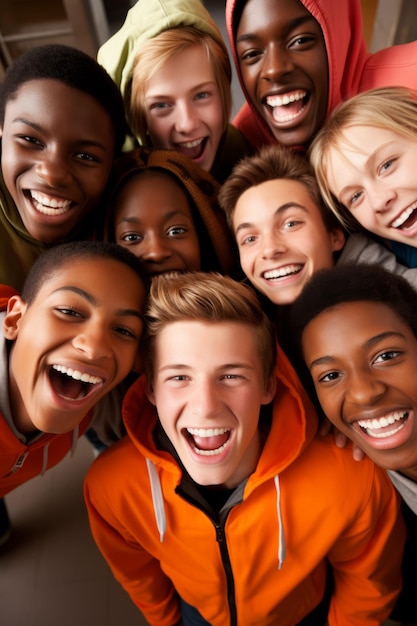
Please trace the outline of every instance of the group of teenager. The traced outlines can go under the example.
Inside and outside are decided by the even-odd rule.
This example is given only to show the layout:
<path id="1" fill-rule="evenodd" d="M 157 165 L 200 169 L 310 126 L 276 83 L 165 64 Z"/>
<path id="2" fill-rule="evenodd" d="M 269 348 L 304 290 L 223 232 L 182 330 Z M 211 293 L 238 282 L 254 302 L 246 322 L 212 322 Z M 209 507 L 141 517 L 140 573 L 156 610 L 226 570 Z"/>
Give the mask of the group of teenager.
<path id="1" fill-rule="evenodd" d="M 414 372 L 417 368 L 417 190 L 414 180 L 417 122 L 417 41 L 369 54 L 363 41 L 360 0 L 226 0 L 225 13 L 230 47 L 246 102 L 231 123 L 230 57 L 217 25 L 200 0 L 137 0 L 119 31 L 101 47 L 96 60 L 76 49 L 56 44 L 32 48 L 11 65 L 0 88 L 1 169 L 0 192 L 0 303 L 3 332 L 0 378 L 0 543 L 6 544 L 11 528 L 4 497 L 16 487 L 56 465 L 86 433 L 101 451 L 86 475 L 84 493 L 93 537 L 115 576 L 151 626 L 381 625 L 389 616 L 406 624 L 416 622 L 417 400 Z"/>

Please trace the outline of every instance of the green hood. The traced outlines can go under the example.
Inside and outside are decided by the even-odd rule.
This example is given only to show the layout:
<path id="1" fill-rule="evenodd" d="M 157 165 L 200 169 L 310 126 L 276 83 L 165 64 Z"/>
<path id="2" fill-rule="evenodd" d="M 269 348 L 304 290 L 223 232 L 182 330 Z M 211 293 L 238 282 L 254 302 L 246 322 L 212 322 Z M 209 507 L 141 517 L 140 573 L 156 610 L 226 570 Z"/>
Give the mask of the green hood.
<path id="1" fill-rule="evenodd" d="M 124 98 L 127 85 L 130 83 L 134 59 L 137 51 L 143 42 L 156 36 L 162 32 L 180 26 L 191 26 L 212 36 L 223 48 L 225 46 L 222 36 L 216 24 L 210 14 L 199 0 L 138 0 L 134 6 L 128 11 L 125 22 L 120 29 L 99 49 L 97 58 L 99 63 L 105 68 L 120 89 Z"/>

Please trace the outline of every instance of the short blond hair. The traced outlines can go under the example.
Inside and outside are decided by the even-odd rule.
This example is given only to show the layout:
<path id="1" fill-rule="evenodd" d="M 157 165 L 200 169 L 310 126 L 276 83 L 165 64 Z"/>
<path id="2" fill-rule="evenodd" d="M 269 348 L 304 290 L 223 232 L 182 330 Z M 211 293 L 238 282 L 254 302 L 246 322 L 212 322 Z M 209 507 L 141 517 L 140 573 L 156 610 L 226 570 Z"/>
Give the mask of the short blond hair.
<path id="1" fill-rule="evenodd" d="M 183 321 L 201 321 L 213 323 L 232 321 L 252 326 L 257 337 L 258 353 L 262 364 L 264 380 L 266 386 L 274 370 L 276 358 L 276 342 L 273 324 L 263 311 L 254 290 L 249 286 L 233 279 L 213 272 L 190 272 L 173 277 L 163 275 L 155 276 L 152 280 L 146 315 L 146 330 L 142 345 L 142 353 L 144 368 L 149 384 L 153 384 L 156 338 L 167 324 Z"/>
<path id="2" fill-rule="evenodd" d="M 226 46 L 221 44 L 208 34 L 191 27 L 177 27 L 162 32 L 142 44 L 135 58 L 130 89 L 126 91 L 125 100 L 128 120 L 132 131 L 135 136 L 142 145 L 147 145 L 147 128 L 145 98 L 146 90 L 148 81 L 156 75 L 167 61 L 183 51 L 196 46 L 202 47 L 206 54 L 209 62 L 213 66 L 213 71 L 220 95 L 223 117 L 224 131 L 228 124 L 231 112 L 232 101 L 231 94 L 231 84 L 232 74 L 230 60 Z"/>
<path id="3" fill-rule="evenodd" d="M 333 110 L 326 123 L 317 134 L 310 147 L 309 156 L 315 172 L 322 196 L 327 204 L 342 224 L 350 230 L 358 230 L 359 224 L 348 210 L 335 198 L 328 184 L 327 170 L 329 165 L 329 153 L 332 148 L 343 154 L 343 147 L 349 145 L 343 134 L 344 129 L 355 126 L 367 126 L 386 129 L 417 141 L 417 92 L 403 87 L 382 87 L 363 92 L 341 103 Z"/>

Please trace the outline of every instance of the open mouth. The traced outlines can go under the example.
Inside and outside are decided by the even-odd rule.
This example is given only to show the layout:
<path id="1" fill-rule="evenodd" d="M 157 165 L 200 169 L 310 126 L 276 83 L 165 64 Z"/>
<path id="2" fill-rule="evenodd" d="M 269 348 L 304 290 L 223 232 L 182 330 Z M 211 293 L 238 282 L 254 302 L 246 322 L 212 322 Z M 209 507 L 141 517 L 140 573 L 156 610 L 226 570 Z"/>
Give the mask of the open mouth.
<path id="1" fill-rule="evenodd" d="M 227 428 L 213 428 L 207 429 L 197 428 L 187 428 L 183 431 L 187 439 L 196 453 L 203 456 L 215 456 L 221 454 L 227 445 L 229 441 L 231 430 Z"/>
<path id="2" fill-rule="evenodd" d="M 94 390 L 104 382 L 102 378 L 85 373 L 61 365 L 53 364 L 49 371 L 49 377 L 51 385 L 57 395 L 66 400 L 80 400 L 85 398 L 91 394 Z"/>
<path id="3" fill-rule="evenodd" d="M 25 194 L 30 200 L 37 211 L 45 215 L 54 216 L 61 215 L 69 211 L 72 205 L 72 201 L 57 198 L 32 190 L 28 190 Z"/>
<path id="4" fill-rule="evenodd" d="M 275 122 L 280 123 L 288 123 L 298 118 L 304 109 L 310 97 L 310 94 L 303 90 L 297 90 L 281 95 L 268 96 L 266 99 L 266 105 L 270 111 Z"/>
<path id="5" fill-rule="evenodd" d="M 189 158 L 193 160 L 199 159 L 203 155 L 206 145 L 207 141 L 207 137 L 204 137 L 191 141 L 179 143 L 175 144 L 177 150 Z"/>
<path id="6" fill-rule="evenodd" d="M 267 271 L 265 271 L 262 275 L 263 278 L 268 281 L 273 281 L 285 278 L 289 276 L 299 274 L 302 270 L 304 266 L 301 264 L 294 264 L 283 267 Z"/>
<path id="7" fill-rule="evenodd" d="M 397 229 L 401 230 L 405 230 L 413 226 L 417 220 L 417 202 L 415 202 L 406 209 L 392 222 L 390 226 Z"/>
<path id="8" fill-rule="evenodd" d="M 370 437 L 378 439 L 386 438 L 394 435 L 406 425 L 409 415 L 408 411 L 396 411 L 382 417 L 369 420 L 358 420 L 358 424 L 362 430 L 364 432 Z"/>

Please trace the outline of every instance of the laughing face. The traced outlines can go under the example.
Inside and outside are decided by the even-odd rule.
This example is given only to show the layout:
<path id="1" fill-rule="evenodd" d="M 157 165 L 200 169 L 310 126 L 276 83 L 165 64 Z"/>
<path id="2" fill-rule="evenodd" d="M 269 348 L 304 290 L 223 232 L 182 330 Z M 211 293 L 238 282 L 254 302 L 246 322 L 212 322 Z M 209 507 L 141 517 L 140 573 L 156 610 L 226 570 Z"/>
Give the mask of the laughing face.
<path id="1" fill-rule="evenodd" d="M 93 97 L 56 80 L 40 79 L 22 84 L 14 98 L 9 100 L 6 106 L 4 124 L 1 131 L 2 143 L 1 166 L 6 185 L 16 205 L 25 228 L 34 238 L 47 243 L 62 241 L 100 201 L 114 160 L 114 131 L 112 121 L 109 115 Z"/>
<path id="2" fill-rule="evenodd" d="M 195 271 L 201 269 L 200 246 L 189 200 L 184 190 L 168 175 L 161 172 L 153 172 L 135 176 L 126 183 L 116 198 L 115 222 L 114 226 L 116 243 L 127 248 L 142 260 L 147 271 L 151 275 L 173 272 Z"/>
<path id="3" fill-rule="evenodd" d="M 333 194 L 352 214 L 354 218 L 368 230 L 384 238 L 397 241 L 417 247 L 417 188 L 415 170 L 417 155 L 417 140 L 383 128 L 364 126 L 355 126 L 343 129 L 343 138 L 337 148 L 330 148 L 327 170 L 328 184 Z"/>
<path id="4" fill-rule="evenodd" d="M 190 158 L 206 171 L 211 171 L 225 126 L 219 88 L 215 75 L 204 48 L 199 45 L 184 50 L 168 60 L 156 74 L 147 81 L 145 101 L 147 124 L 152 143 L 157 148 L 176 150 Z"/>
<path id="5" fill-rule="evenodd" d="M 4 323 L 4 337 L 13 341 L 10 354 L 9 375 L 9 391 L 13 417 L 17 428 L 26 433 L 37 430 L 52 433 L 63 433 L 72 430 L 98 401 L 127 376 L 134 364 L 143 327 L 142 315 L 145 299 L 145 286 L 131 268 L 115 259 L 81 259 L 63 266 L 44 282 L 33 302 L 28 306 L 18 296 L 11 298 Z"/>
<path id="6" fill-rule="evenodd" d="M 156 405 L 162 426 L 173 444 L 185 468 L 195 482 L 202 485 L 223 485 L 231 489 L 254 471 L 261 451 L 261 444 L 258 429 L 260 406 L 271 401 L 275 390 L 273 380 L 265 382 L 258 348 L 256 331 L 246 323 L 230 322 L 213 323 L 194 321 L 182 321 L 166 325 L 157 337 L 156 344 L 153 388 L 149 399 Z"/>
<path id="7" fill-rule="evenodd" d="M 323 36 L 320 26 L 299 0 L 247 0 L 236 32 L 236 49 L 242 79 L 250 102 L 266 122 L 278 143 L 289 147 L 309 144 L 312 139 L 323 123 L 327 112 L 328 98 L 328 76 L 327 55 Z"/>
<path id="8" fill-rule="evenodd" d="M 324 310 L 307 325 L 302 335 L 302 345 L 305 360 L 310 370 L 321 405 L 329 420 L 360 447 L 377 464 L 388 469 L 398 470 L 416 480 L 417 474 L 417 390 L 415 382 L 417 363 L 417 340 L 411 329 L 396 312 L 384 304 L 373 302 L 349 302 Z"/>
<path id="9" fill-rule="evenodd" d="M 329 232 L 324 223 L 319 209 L 308 193 L 303 184 L 293 180 L 276 179 L 251 187 L 240 196 L 236 205 L 233 217 L 233 228 L 238 247 L 241 267 L 252 284 L 276 305 L 290 304 L 297 298 L 307 280 L 319 269 L 332 267 L 334 263 L 333 252 L 342 248 L 345 240 L 342 232 L 338 227 Z"/>

